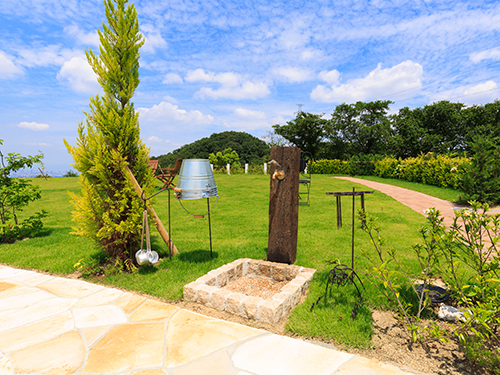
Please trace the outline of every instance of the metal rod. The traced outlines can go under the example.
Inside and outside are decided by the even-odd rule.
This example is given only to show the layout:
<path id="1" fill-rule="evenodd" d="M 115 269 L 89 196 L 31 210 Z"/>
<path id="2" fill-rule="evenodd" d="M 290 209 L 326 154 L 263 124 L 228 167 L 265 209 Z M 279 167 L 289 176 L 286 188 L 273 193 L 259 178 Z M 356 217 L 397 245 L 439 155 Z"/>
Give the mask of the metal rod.
<path id="1" fill-rule="evenodd" d="M 212 243 L 211 226 L 210 209 L 209 198 L 207 198 L 208 216 L 209 227 L 210 245 L 210 257 L 213 258 L 212 253 Z"/>
<path id="2" fill-rule="evenodd" d="M 340 229 L 342 226 L 342 222 L 341 205 L 341 198 L 340 196 L 336 196 L 337 214 L 337 229 Z"/>
<path id="3" fill-rule="evenodd" d="M 172 243 L 171 234 L 171 218 L 170 193 L 170 189 L 168 189 L 168 216 L 169 234 L 169 258 L 171 261 L 172 257 L 171 244 Z"/>
<path id="4" fill-rule="evenodd" d="M 355 225 L 355 196 L 354 191 L 355 193 L 355 189 L 353 186 L 353 193 L 352 212 L 352 265 L 351 267 L 354 271 L 354 243 Z"/>

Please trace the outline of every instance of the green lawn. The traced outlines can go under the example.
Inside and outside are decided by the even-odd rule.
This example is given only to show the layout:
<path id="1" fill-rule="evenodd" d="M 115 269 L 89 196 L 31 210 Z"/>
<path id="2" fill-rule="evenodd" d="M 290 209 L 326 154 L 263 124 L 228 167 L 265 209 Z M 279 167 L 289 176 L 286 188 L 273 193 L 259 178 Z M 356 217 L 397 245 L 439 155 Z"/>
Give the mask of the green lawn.
<path id="1" fill-rule="evenodd" d="M 93 281 L 142 292 L 169 300 L 181 300 L 183 286 L 211 270 L 239 258 L 265 259 L 267 250 L 269 187 L 269 176 L 253 175 L 215 175 L 220 198 L 212 214 L 212 235 L 214 256 L 211 260 L 207 218 L 195 219 L 186 213 L 172 195 L 171 210 L 171 236 L 180 253 L 169 260 L 166 246 L 153 228 L 152 233 L 152 246 L 164 260 L 155 266 L 143 267 L 138 273 L 110 275 Z M 291 316 L 288 329 L 304 336 L 332 338 L 353 346 L 366 347 L 370 345 L 372 328 L 370 308 L 392 308 L 388 303 L 377 296 L 381 293 L 362 277 L 366 289 L 363 293 L 365 305 L 361 307 L 357 318 L 353 322 L 350 312 L 356 301 L 354 287 L 334 288 L 326 303 L 322 302 L 310 313 L 310 306 L 324 291 L 327 274 L 332 267 L 325 261 L 339 259 L 343 264 L 351 265 L 352 198 L 343 197 L 343 228 L 337 231 L 335 198 L 324 193 L 338 191 L 351 191 L 365 187 L 325 175 L 314 175 L 312 180 L 311 205 L 299 207 L 299 225 L 297 259 L 295 264 L 317 269 L 307 301 L 295 309 Z M 19 267 L 37 269 L 59 274 L 71 274 L 74 270 L 74 264 L 80 259 L 98 255 L 99 251 L 89 240 L 72 235 L 71 206 L 68 191 L 79 191 L 78 178 L 54 178 L 48 180 L 36 179 L 32 181 L 42 187 L 42 199 L 32 204 L 26 214 L 44 208 L 50 212 L 44 223 L 49 233 L 42 237 L 0 245 L 0 262 Z M 425 217 L 378 191 L 364 197 L 367 213 L 377 217 L 386 246 L 397 250 L 403 264 L 416 274 L 418 270 L 411 247 L 420 240 L 418 230 L 425 222 Z M 362 250 L 373 251 L 367 235 L 360 230 L 358 221 L 355 225 L 355 266 L 360 269 L 367 268 L 367 261 L 359 254 Z M 168 193 L 164 192 L 155 198 L 155 210 L 168 229 Z M 206 200 L 185 202 L 186 208 L 199 215 L 206 211 Z M 359 197 L 355 205 L 360 209 Z"/>
<path id="2" fill-rule="evenodd" d="M 443 188 L 431 185 L 427 185 L 422 183 L 410 182 L 403 180 L 388 178 L 384 178 L 373 176 L 358 176 L 356 177 L 372 181 L 389 184 L 419 192 L 452 202 L 458 201 L 459 196 L 463 196 L 463 192 L 455 190 L 451 188 Z"/>

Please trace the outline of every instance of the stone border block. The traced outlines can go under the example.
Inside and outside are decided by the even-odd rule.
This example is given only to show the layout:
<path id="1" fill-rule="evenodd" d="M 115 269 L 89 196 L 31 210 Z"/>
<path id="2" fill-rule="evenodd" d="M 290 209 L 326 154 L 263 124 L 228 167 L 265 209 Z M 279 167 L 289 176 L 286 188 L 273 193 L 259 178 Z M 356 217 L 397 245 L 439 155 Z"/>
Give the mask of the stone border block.
<path id="1" fill-rule="evenodd" d="M 249 297 L 241 293 L 233 293 L 227 297 L 226 302 L 226 311 L 232 314 L 240 316 L 245 317 L 245 315 L 243 307 L 243 302 Z"/>
<path id="2" fill-rule="evenodd" d="M 271 262 L 263 260 L 256 260 L 243 257 L 209 272 L 203 276 L 183 287 L 184 300 L 197 302 L 221 311 L 225 311 L 249 319 L 253 319 L 271 324 L 275 324 L 288 315 L 294 307 L 300 302 L 302 295 L 306 293 L 313 276 L 316 270 L 299 266 Z M 276 281 L 289 281 L 280 291 L 268 299 L 245 295 L 241 293 L 235 293 L 223 288 L 230 282 L 244 276 L 253 276 L 264 277 Z"/>

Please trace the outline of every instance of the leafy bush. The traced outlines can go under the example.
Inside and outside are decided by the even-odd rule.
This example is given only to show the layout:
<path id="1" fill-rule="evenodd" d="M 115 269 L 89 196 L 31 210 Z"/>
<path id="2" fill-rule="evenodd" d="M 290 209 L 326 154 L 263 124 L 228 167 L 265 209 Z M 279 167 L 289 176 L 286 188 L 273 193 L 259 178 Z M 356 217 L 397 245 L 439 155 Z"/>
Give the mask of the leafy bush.
<path id="1" fill-rule="evenodd" d="M 29 237 L 33 237 L 40 234 L 43 227 L 42 219 L 48 215 L 45 210 L 38 212 L 21 222 L 18 219 L 18 213 L 31 202 L 41 198 L 40 186 L 30 185 L 30 180 L 14 178 L 10 176 L 10 174 L 26 167 L 30 168 L 37 163 L 41 163 L 42 155 L 23 157 L 16 153 L 9 153 L 5 158 L 7 165 L 4 164 L 4 155 L 0 152 L 1 167 L 0 168 L 0 243 L 5 242 L 14 242 L 18 239 Z M 4 140 L 0 139 L 0 146 Z"/>
<path id="2" fill-rule="evenodd" d="M 349 168 L 350 162 L 336 159 L 334 160 L 322 160 L 312 161 L 310 169 L 311 169 L 311 173 L 316 174 L 349 174 Z"/>
<path id="3" fill-rule="evenodd" d="M 397 282 L 398 274 L 405 276 L 411 285 L 413 278 L 423 279 L 424 287 L 434 276 L 441 276 L 448 286 L 458 306 L 464 309 L 465 320 L 459 321 L 452 334 L 459 337 L 467 356 L 472 360 L 495 371 L 500 370 L 500 256 L 498 252 L 500 241 L 500 214 L 488 215 L 489 205 L 471 201 L 472 210 L 461 210 L 457 211 L 452 225 L 448 229 L 443 223 L 443 219 L 435 209 L 429 209 L 428 214 L 429 223 L 421 232 L 425 242 L 414 247 L 418 257 L 422 272 L 412 277 L 403 269 L 395 252 L 382 252 L 381 247 L 382 241 L 372 220 L 360 212 L 363 230 L 369 234 L 371 242 L 375 247 L 378 257 L 367 255 L 372 267 L 364 272 L 384 285 L 383 293 L 385 297 L 395 301 L 402 320 L 414 340 L 423 344 L 432 339 L 447 341 L 449 334 L 442 330 L 437 325 L 423 326 L 418 324 L 421 312 L 425 309 L 424 296 L 420 291 L 418 312 L 412 313 L 411 304 L 402 296 L 401 287 Z M 391 261 L 397 265 L 395 270 L 387 268 Z"/>
<path id="4" fill-rule="evenodd" d="M 471 162 L 465 169 L 463 180 L 463 189 L 466 200 L 476 200 L 485 203 L 491 203 L 496 204 L 500 203 L 500 147 L 489 139 L 475 138 L 476 142 L 472 144 L 472 150 L 474 155 Z"/>
<path id="5" fill-rule="evenodd" d="M 376 156 L 370 155 L 359 154 L 351 157 L 349 165 L 349 174 L 352 176 L 360 175 L 361 176 L 369 176 L 374 175 L 375 165 Z"/>
<path id="6" fill-rule="evenodd" d="M 373 172 L 375 176 L 386 178 L 398 178 L 401 171 L 401 159 L 397 159 L 390 157 L 386 157 L 376 162 L 375 164 Z"/>

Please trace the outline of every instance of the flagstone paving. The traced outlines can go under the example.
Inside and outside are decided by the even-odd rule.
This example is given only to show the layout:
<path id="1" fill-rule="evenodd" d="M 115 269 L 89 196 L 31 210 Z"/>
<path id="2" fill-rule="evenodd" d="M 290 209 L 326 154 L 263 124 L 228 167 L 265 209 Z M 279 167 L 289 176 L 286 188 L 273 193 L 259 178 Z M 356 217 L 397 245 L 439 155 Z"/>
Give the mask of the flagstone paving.
<path id="1" fill-rule="evenodd" d="M 190 374 L 245 375 L 345 374 L 398 375 L 409 374 L 394 366 L 339 351 L 332 348 L 273 334 L 269 332 L 205 316 L 139 295 L 78 280 L 57 277 L 0 265 L 0 375 L 29 374 L 87 374 L 185 375 Z"/>

